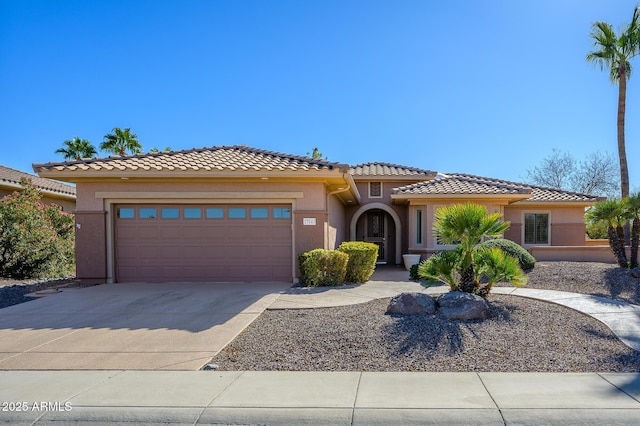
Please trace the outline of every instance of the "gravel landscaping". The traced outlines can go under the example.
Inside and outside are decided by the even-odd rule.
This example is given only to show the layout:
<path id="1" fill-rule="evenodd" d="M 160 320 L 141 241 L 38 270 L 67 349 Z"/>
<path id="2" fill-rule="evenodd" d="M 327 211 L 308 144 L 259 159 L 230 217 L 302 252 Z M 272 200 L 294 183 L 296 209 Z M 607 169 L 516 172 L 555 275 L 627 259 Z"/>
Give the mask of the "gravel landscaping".
<path id="1" fill-rule="evenodd" d="M 389 298 L 351 306 L 314 309 L 266 311 L 217 356 L 210 362 L 218 365 L 220 370 L 369 371 L 429 371 L 452 372 L 462 371 L 515 372 L 640 372 L 640 353 L 627 347 L 603 324 L 588 316 L 558 305 L 514 296 L 490 295 L 488 299 L 492 307 L 492 319 L 468 322 L 446 320 L 438 314 L 434 315 L 405 317 L 385 314 Z M 629 272 L 608 264 L 567 262 L 539 262 L 530 273 L 528 287 L 550 289 L 598 295 L 637 304 L 640 300 L 640 280 L 630 277 Z"/>
<path id="2" fill-rule="evenodd" d="M 3 278 L 0 277 L 0 309 L 14 305 L 34 300 L 36 299 L 25 295 L 44 290 L 62 286 L 67 287 L 84 287 L 96 284 L 91 284 L 81 283 L 74 281 L 73 277 L 56 279 L 38 279 L 18 280 Z"/>

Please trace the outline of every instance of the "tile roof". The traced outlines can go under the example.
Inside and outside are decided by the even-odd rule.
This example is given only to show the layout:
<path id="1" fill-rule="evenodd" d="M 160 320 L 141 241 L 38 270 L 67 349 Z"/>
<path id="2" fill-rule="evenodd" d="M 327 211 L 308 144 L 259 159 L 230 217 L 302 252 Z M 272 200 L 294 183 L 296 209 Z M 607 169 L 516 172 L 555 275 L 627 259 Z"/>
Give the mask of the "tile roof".
<path id="1" fill-rule="evenodd" d="M 439 174 L 434 180 L 422 182 L 407 186 L 394 189 L 394 194 L 411 196 L 416 195 L 504 195 L 509 196 L 530 194 L 530 196 L 520 202 L 593 202 L 600 201 L 600 197 L 557 189 L 541 187 L 533 185 L 471 175 L 453 173 L 455 174 Z"/>
<path id="2" fill-rule="evenodd" d="M 127 156 L 116 156 L 105 158 L 88 159 L 58 163 L 33 164 L 33 168 L 39 172 L 48 171 L 143 171 L 232 171 L 236 170 L 245 171 L 272 171 L 325 170 L 343 169 L 346 171 L 348 165 L 300 156 L 291 155 L 253 148 L 242 145 L 234 146 L 217 146 L 186 150 L 143 154 Z"/>
<path id="3" fill-rule="evenodd" d="M 428 170 L 386 163 L 374 162 L 369 163 L 364 163 L 353 166 L 350 168 L 349 173 L 356 177 L 368 176 L 383 177 L 398 177 L 417 178 L 431 177 L 435 176 L 436 172 Z"/>
<path id="4" fill-rule="evenodd" d="M 28 179 L 39 189 L 49 193 L 58 194 L 71 198 L 75 198 L 76 194 L 76 188 L 72 186 L 53 180 L 36 176 L 31 174 L 0 165 L 0 187 L 5 186 L 13 188 L 18 188 L 22 179 Z"/>

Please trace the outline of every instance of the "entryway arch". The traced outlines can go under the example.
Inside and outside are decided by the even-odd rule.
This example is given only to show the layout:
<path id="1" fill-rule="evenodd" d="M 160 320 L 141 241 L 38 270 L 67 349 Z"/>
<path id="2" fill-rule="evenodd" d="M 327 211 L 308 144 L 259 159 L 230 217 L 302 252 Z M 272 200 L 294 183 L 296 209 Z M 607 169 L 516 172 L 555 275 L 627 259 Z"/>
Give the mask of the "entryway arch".
<path id="1" fill-rule="evenodd" d="M 401 245 L 402 227 L 400 219 L 397 213 L 388 205 L 381 203 L 370 203 L 360 207 L 354 214 L 351 219 L 350 226 L 350 240 L 354 241 L 357 239 L 356 230 L 356 226 L 359 219 L 365 212 L 372 210 L 382 210 L 389 214 L 393 220 L 395 225 L 395 264 L 402 264 L 402 260 L 401 253 L 402 255 Z"/>

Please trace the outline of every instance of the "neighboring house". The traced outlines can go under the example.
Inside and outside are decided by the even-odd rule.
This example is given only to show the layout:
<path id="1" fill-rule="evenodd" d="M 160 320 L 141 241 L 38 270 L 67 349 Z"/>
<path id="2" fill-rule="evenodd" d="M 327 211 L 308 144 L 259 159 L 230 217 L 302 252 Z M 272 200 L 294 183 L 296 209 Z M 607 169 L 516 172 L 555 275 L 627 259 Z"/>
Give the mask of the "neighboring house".
<path id="1" fill-rule="evenodd" d="M 505 236 L 548 258 L 566 258 L 566 252 L 575 260 L 586 260 L 594 247 L 585 247 L 584 209 L 597 201 L 597 197 L 462 174 L 440 174 L 432 171 L 382 163 L 369 163 L 355 166 L 241 146 L 223 146 L 200 149 L 33 165 L 39 176 L 76 183 L 78 194 L 76 217 L 77 277 L 83 279 L 103 279 L 108 282 L 159 281 L 297 281 L 297 258 L 300 253 L 315 248 L 334 249 L 345 240 L 364 240 L 380 245 L 379 261 L 399 265 L 404 253 L 428 254 L 451 247 L 439 245 L 431 232 L 435 209 L 450 203 L 472 201 L 486 206 L 490 212 L 501 212 L 512 224 Z"/>
<path id="2" fill-rule="evenodd" d="M 21 180 L 26 179 L 31 181 L 39 191 L 45 204 L 57 204 L 66 212 L 71 213 L 75 210 L 76 200 L 76 194 L 75 187 L 49 179 L 40 177 L 0 165 L 0 198 L 22 189 Z"/>

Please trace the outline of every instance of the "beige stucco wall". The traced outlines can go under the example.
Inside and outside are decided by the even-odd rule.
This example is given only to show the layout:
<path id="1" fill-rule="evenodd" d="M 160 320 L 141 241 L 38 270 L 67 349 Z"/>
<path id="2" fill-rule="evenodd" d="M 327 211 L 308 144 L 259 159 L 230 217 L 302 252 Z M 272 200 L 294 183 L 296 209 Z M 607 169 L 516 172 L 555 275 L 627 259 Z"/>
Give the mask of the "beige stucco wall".
<path id="1" fill-rule="evenodd" d="M 337 197 L 336 195 L 328 195 L 328 207 L 327 238 L 326 249 L 335 249 L 344 241 L 348 240 L 348 235 L 345 216 L 346 207 Z"/>
<path id="2" fill-rule="evenodd" d="M 550 240 L 550 245 L 555 246 L 584 246 L 586 237 L 586 226 L 584 222 L 584 207 L 580 206 L 574 207 L 530 204 L 520 205 L 509 205 L 504 208 L 504 219 L 511 221 L 511 228 L 505 233 L 505 237 L 523 245 L 523 231 L 524 213 L 548 213 L 550 216 L 551 231 Z"/>
<path id="3" fill-rule="evenodd" d="M 458 199 L 431 199 L 422 201 L 413 199 L 407 213 L 408 217 L 408 251 L 412 253 L 422 252 L 429 253 L 436 251 L 450 248 L 450 246 L 438 245 L 432 231 L 433 223 L 435 219 L 435 213 L 437 209 L 449 205 L 459 203 L 464 203 L 470 200 Z M 498 212 L 503 213 L 504 202 L 500 200 L 473 200 L 474 203 L 485 206 L 490 213 Z M 417 223 L 417 210 L 422 210 L 422 243 L 417 243 L 417 234 L 418 230 Z"/>
<path id="4" fill-rule="evenodd" d="M 503 219 L 511 222 L 510 228 L 504 233 L 504 237 L 522 245 L 522 235 L 524 216 L 524 212 L 542 212 L 550 214 L 551 232 L 551 246 L 580 247 L 585 246 L 585 226 L 583 218 L 584 212 L 584 206 L 568 207 L 570 206 L 526 205 L 508 204 L 508 200 L 456 199 L 443 199 L 411 200 L 408 212 L 408 239 L 409 246 L 408 251 L 412 253 L 421 253 L 425 257 L 439 250 L 451 248 L 451 246 L 436 245 L 432 230 L 436 208 L 456 203 L 472 202 L 485 206 L 490 213 L 498 212 L 503 213 Z M 422 244 L 416 242 L 417 227 L 416 220 L 416 212 L 419 208 L 423 211 Z M 578 261 L 579 256 L 571 253 Z"/>

